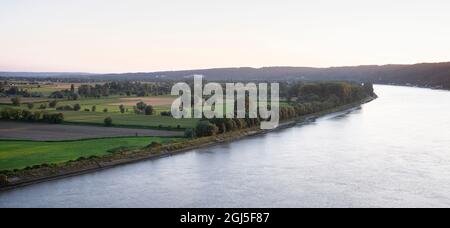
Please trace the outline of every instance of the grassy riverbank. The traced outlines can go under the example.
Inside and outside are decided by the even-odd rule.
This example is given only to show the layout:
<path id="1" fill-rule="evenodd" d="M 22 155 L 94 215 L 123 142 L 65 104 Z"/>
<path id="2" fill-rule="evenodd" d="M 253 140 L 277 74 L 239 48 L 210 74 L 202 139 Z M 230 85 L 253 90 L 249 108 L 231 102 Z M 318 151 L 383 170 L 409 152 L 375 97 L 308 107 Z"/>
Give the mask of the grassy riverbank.
<path id="1" fill-rule="evenodd" d="M 26 141 L 0 140 L 0 170 L 15 170 L 45 164 L 57 164 L 66 162 L 72 160 L 76 160 L 82 157 L 87 158 L 94 156 L 99 157 L 107 155 L 122 150 L 130 150 L 142 148 L 154 142 L 163 144 L 180 141 L 184 139 L 178 138 L 152 137 L 122 137 L 118 138 L 113 138 L 86 140 L 51 142 Z"/>

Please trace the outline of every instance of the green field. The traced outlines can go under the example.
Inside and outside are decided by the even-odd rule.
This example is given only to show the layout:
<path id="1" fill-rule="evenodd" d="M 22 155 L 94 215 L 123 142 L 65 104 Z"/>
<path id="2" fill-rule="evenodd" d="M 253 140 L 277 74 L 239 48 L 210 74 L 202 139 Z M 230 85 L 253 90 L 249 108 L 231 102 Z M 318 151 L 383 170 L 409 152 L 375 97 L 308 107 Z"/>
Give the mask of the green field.
<path id="1" fill-rule="evenodd" d="M 111 154 L 107 151 L 123 147 L 132 149 L 145 147 L 153 142 L 166 143 L 174 141 L 184 140 L 180 138 L 146 137 L 125 137 L 123 138 L 116 138 L 100 139 L 76 141 L 52 142 L 18 141 L 0 140 L 0 170 L 7 170 L 22 169 L 29 166 L 47 164 L 54 164 L 66 162 L 71 160 L 75 160 L 81 157 L 100 156 Z"/>
<path id="2" fill-rule="evenodd" d="M 117 113 L 85 112 L 66 111 L 64 112 L 65 122 L 69 123 L 84 124 L 92 124 L 103 125 L 105 117 L 112 117 L 114 126 L 133 127 L 151 128 L 158 129 L 156 128 L 168 129 L 168 128 L 176 130 L 179 124 L 181 129 L 194 128 L 198 122 L 198 119 L 175 119 L 171 117 L 165 117 L 158 115 L 147 116 L 145 115 L 125 114 Z"/>
<path id="3" fill-rule="evenodd" d="M 138 115 L 134 113 L 133 105 L 124 106 L 128 111 L 122 114 L 117 104 L 121 104 L 121 98 L 134 98 L 132 97 L 111 96 L 106 98 L 96 99 L 82 99 L 74 101 L 66 100 L 58 100 L 57 107 L 68 105 L 72 106 L 76 104 L 80 104 L 82 110 L 78 111 L 58 111 L 54 108 L 48 108 L 44 111 L 53 112 L 60 112 L 64 114 L 65 120 L 66 123 L 77 124 L 86 124 L 103 125 L 105 117 L 112 117 L 114 126 L 160 129 L 177 129 L 182 130 L 188 128 L 194 128 L 199 121 L 195 119 L 185 119 L 179 120 L 169 117 L 161 116 L 160 113 L 164 111 L 170 111 L 170 106 L 166 105 L 154 106 L 154 115 L 149 116 L 145 115 Z M 18 107 L 10 105 L 4 105 L 0 104 L 0 109 L 6 108 L 23 109 L 28 109 L 27 104 L 22 102 L 22 105 Z M 42 102 L 35 104 L 32 111 L 37 111 Z M 170 96 L 160 96 L 158 97 L 147 97 L 150 98 L 166 98 Z M 92 113 L 92 107 L 96 105 L 96 111 Z M 106 107 L 107 112 L 103 112 Z M 90 111 L 85 111 L 86 108 Z M 45 101 L 44 103 L 48 105 Z"/>

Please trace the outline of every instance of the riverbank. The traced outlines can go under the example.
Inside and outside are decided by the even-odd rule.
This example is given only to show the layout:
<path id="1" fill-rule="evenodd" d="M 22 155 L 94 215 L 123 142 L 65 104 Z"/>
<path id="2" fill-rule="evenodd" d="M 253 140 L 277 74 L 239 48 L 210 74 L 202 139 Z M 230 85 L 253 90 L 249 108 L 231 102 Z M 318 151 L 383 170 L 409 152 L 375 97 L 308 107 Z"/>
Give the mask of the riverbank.
<path id="1" fill-rule="evenodd" d="M 173 143 L 165 145 L 152 145 L 144 149 L 130 151 L 126 151 L 99 158 L 95 158 L 79 160 L 59 165 L 55 165 L 29 170 L 25 170 L 15 173 L 8 178 L 9 183 L 0 187 L 0 191 L 10 190 L 15 188 L 38 183 L 89 173 L 114 167 L 120 165 L 128 164 L 145 160 L 156 159 L 186 152 L 195 149 L 212 146 L 223 143 L 239 140 L 250 136 L 254 136 L 293 126 L 297 124 L 306 122 L 326 115 L 351 109 L 376 99 L 370 97 L 362 101 L 342 106 L 337 108 L 314 114 L 305 116 L 294 120 L 281 123 L 277 129 L 268 131 L 257 129 L 248 129 L 210 137 L 200 138 L 178 143 Z"/>

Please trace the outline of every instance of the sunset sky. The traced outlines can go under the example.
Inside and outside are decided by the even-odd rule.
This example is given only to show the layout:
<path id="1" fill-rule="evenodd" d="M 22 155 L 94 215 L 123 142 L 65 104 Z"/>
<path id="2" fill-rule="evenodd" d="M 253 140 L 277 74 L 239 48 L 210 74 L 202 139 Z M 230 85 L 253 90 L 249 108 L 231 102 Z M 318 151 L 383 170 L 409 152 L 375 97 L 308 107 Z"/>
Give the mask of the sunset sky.
<path id="1" fill-rule="evenodd" d="M 0 71 L 65 71 L 88 72 L 131 72 L 223 67 L 302 66 L 326 67 L 330 66 L 450 61 L 450 0 L 339 0 L 138 0 L 0 0 Z"/>

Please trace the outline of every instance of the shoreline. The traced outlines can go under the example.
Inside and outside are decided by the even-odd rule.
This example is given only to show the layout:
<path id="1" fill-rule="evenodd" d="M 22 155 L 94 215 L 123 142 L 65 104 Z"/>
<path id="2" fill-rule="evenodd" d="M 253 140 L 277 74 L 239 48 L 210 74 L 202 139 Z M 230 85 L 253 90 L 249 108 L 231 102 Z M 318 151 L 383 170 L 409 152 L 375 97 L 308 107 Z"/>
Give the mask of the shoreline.
<path id="1" fill-rule="evenodd" d="M 84 160 L 80 160 L 57 165 L 53 167 L 45 167 L 34 170 L 25 170 L 9 177 L 9 183 L 5 185 L 0 185 L 0 192 L 7 191 L 22 187 L 55 180 L 92 173 L 123 165 L 135 163 L 143 161 L 152 160 L 173 156 L 179 154 L 186 153 L 192 150 L 210 147 L 226 143 L 237 141 L 248 137 L 262 135 L 272 132 L 277 131 L 295 126 L 299 124 L 303 124 L 315 119 L 331 114 L 353 109 L 377 99 L 376 95 L 375 97 L 369 97 L 361 101 L 341 106 L 328 110 L 304 116 L 291 120 L 280 123 L 276 129 L 268 130 L 262 130 L 258 128 L 247 129 L 215 136 L 195 139 L 190 140 L 185 142 L 168 144 L 156 147 L 147 147 L 142 149 L 125 152 L 99 158 Z"/>

